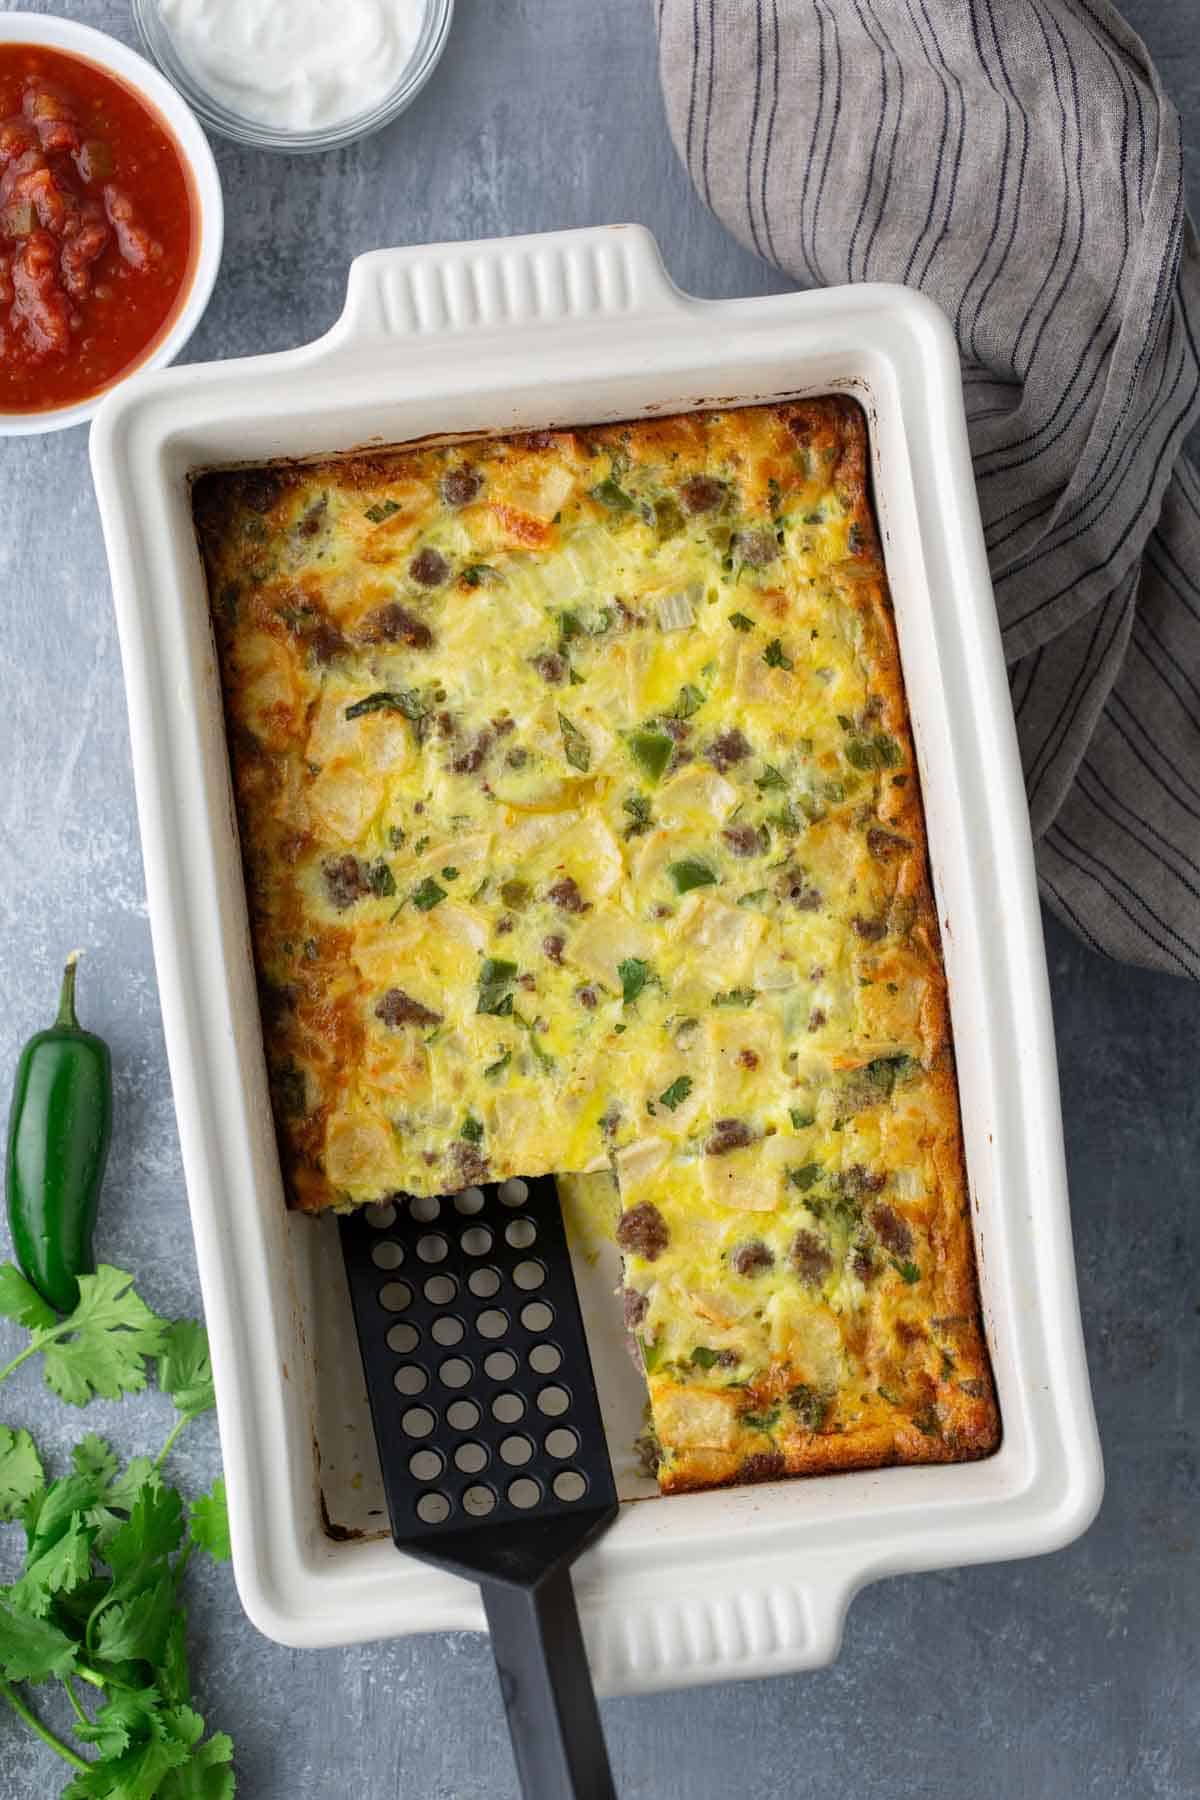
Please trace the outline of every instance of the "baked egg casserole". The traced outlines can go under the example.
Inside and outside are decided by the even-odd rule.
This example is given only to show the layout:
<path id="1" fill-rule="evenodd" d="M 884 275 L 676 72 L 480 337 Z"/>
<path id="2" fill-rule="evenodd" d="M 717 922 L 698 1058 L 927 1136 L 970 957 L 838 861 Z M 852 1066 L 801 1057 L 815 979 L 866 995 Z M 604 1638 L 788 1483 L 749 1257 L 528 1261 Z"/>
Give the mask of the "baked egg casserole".
<path id="1" fill-rule="evenodd" d="M 640 1350 L 651 1400 L 650 1452 L 664 1491 L 893 1462 L 954 1461 L 992 1451 L 1000 1431 L 978 1306 L 945 984 L 891 608 L 867 492 L 865 421 L 855 402 L 825 399 L 418 447 L 299 466 L 204 475 L 193 491 L 219 656 L 273 1100 L 290 1203 L 308 1212 L 553 1172 L 608 1216 L 624 1261 L 623 1317 Z"/>

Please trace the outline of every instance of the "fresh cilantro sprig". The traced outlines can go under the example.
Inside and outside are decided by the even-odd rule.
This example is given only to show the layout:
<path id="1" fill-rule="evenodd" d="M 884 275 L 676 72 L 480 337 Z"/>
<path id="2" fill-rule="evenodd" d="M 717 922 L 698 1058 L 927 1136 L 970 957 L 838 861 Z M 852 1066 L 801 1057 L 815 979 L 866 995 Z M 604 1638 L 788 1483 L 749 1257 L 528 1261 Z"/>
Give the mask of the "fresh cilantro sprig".
<path id="1" fill-rule="evenodd" d="M 0 1589 L 0 1699 L 74 1771 L 62 1800 L 230 1800 L 235 1788 L 231 1740 L 221 1732 L 206 1737 L 205 1719 L 191 1706 L 181 1582 L 196 1549 L 224 1561 L 231 1552 L 223 1479 L 187 1509 L 178 1490 L 164 1482 L 162 1468 L 183 1427 L 215 1404 L 207 1335 L 199 1322 L 161 1320 L 136 1293 L 130 1276 L 107 1265 L 80 1280 L 80 1304 L 61 1322 L 11 1264 L 0 1265 L 0 1313 L 28 1329 L 30 1342 L 0 1370 L 0 1381 L 40 1352 L 46 1383 L 63 1399 L 81 1407 L 97 1396 L 115 1398 L 144 1389 L 153 1363 L 158 1387 L 174 1401 L 177 1417 L 156 1459 L 134 1457 L 123 1470 L 109 1444 L 92 1432 L 75 1444 L 70 1473 L 50 1482 L 29 1432 L 0 1425 L 0 1521 L 22 1523 L 27 1547 L 17 1580 Z M 74 1737 L 94 1755 L 86 1756 L 43 1724 L 21 1687 L 59 1680 L 75 1714 Z M 86 1708 L 79 1688 L 94 1695 L 95 1711 Z"/>
<path id="2" fill-rule="evenodd" d="M 11 1318 L 31 1331 L 30 1343 L 0 1370 L 0 1382 L 38 1352 L 42 1353 L 45 1382 L 63 1399 L 80 1407 L 96 1396 L 113 1400 L 146 1388 L 148 1359 L 159 1355 L 165 1342 L 166 1323 L 150 1310 L 133 1289 L 131 1276 L 108 1265 L 101 1265 L 95 1275 L 80 1277 L 80 1300 L 72 1313 L 61 1321 L 13 1264 L 0 1264 L 0 1316 Z"/>

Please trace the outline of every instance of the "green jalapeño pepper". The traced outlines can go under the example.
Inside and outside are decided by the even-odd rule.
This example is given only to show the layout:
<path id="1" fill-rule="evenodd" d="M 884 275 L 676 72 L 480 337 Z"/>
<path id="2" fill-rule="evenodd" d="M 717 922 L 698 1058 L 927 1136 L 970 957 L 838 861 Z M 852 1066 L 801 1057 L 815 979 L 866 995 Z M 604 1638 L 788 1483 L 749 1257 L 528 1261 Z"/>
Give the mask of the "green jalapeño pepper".
<path id="1" fill-rule="evenodd" d="M 78 1275 L 94 1271 L 92 1237 L 110 1138 L 112 1105 L 111 1057 L 105 1041 L 80 1028 L 75 1009 L 76 952 L 67 959 L 56 1023 L 29 1040 L 18 1063 L 10 1117 L 6 1175 L 8 1218 L 18 1265 L 47 1302 L 64 1314 L 79 1302 Z"/>

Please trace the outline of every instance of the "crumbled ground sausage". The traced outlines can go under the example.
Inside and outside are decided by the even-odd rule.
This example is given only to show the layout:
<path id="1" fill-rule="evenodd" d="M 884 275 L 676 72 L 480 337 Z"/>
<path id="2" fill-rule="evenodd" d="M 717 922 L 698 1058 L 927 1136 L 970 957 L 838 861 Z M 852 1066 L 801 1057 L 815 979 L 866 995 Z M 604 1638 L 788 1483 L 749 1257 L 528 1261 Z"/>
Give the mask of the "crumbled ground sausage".
<path id="1" fill-rule="evenodd" d="M 764 567 L 777 557 L 779 545 L 773 533 L 766 528 L 738 533 L 735 542 L 735 548 L 742 561 L 753 568 Z"/>
<path id="2" fill-rule="evenodd" d="M 566 658 L 558 652 L 544 651 L 531 658 L 532 665 L 548 685 L 559 686 L 564 684 L 568 676 L 569 666 Z"/>
<path id="3" fill-rule="evenodd" d="M 813 1008 L 810 1013 L 807 1028 L 810 1033 L 814 1033 L 822 1029 L 827 1024 L 827 1016 L 824 1010 L 820 1008 Z"/>
<path id="4" fill-rule="evenodd" d="M 887 925 L 885 920 L 879 919 L 868 919 L 857 913 L 851 920 L 852 928 L 857 936 L 867 942 L 879 942 L 887 935 Z"/>
<path id="5" fill-rule="evenodd" d="M 760 828 L 749 825 L 740 825 L 723 828 L 722 838 L 734 855 L 740 858 L 746 858 L 763 854 L 768 847 L 768 840 L 765 832 Z"/>
<path id="6" fill-rule="evenodd" d="M 869 1171 L 861 1164 L 851 1164 L 836 1177 L 836 1184 L 840 1191 L 855 1198 L 861 1198 L 867 1195 L 881 1192 L 887 1182 L 887 1174 L 881 1171 Z"/>
<path id="7" fill-rule="evenodd" d="M 775 1260 L 774 1254 L 762 1240 L 750 1240 L 735 1246 L 730 1255 L 730 1262 L 735 1272 L 744 1276 L 753 1276 L 774 1266 Z"/>
<path id="8" fill-rule="evenodd" d="M 371 891 L 368 872 L 365 864 L 352 855 L 348 854 L 339 858 L 327 859 L 322 866 L 322 877 L 328 899 L 331 905 L 339 911 L 344 911 Z"/>
<path id="9" fill-rule="evenodd" d="M 855 1249 L 852 1261 L 852 1270 L 856 1277 L 864 1283 L 868 1282 L 874 1274 L 874 1260 L 868 1247 L 860 1246 Z"/>
<path id="10" fill-rule="evenodd" d="M 622 1251 L 643 1256 L 649 1262 L 655 1261 L 668 1246 L 670 1239 L 669 1229 L 658 1208 L 651 1201 L 644 1201 L 623 1214 L 617 1226 L 616 1241 Z"/>
<path id="11" fill-rule="evenodd" d="M 565 941 L 561 935 L 551 934 L 542 939 L 542 949 L 547 958 L 554 963 L 561 966 L 563 950 L 565 946 Z"/>
<path id="12" fill-rule="evenodd" d="M 433 632 L 419 617 L 398 602 L 391 602 L 375 610 L 368 618 L 366 635 L 369 642 L 403 643 L 411 648 L 425 649 L 433 644 Z"/>
<path id="13" fill-rule="evenodd" d="M 719 772 L 723 772 L 735 764 L 745 759 L 751 752 L 751 746 L 740 730 L 735 727 L 717 736 L 709 746 L 706 753 L 709 761 Z"/>
<path id="14" fill-rule="evenodd" d="M 807 1285 L 815 1286 L 820 1284 L 830 1272 L 832 1267 L 831 1255 L 822 1240 L 813 1232 L 803 1228 L 797 1232 L 790 1249 L 790 1259 L 795 1270 Z"/>
<path id="15" fill-rule="evenodd" d="M 689 513 L 695 514 L 713 511 L 720 507 L 726 496 L 725 484 L 713 477 L 702 475 L 694 475 L 680 485 L 679 494 L 684 506 Z"/>
<path id="16" fill-rule="evenodd" d="M 559 909 L 570 914 L 579 914 L 589 909 L 589 904 L 584 900 L 577 883 L 573 878 L 568 876 L 563 878 L 548 889 L 547 896 Z"/>
<path id="17" fill-rule="evenodd" d="M 323 665 L 328 665 L 339 655 L 344 653 L 350 648 L 343 634 L 329 621 L 322 619 L 312 634 L 309 641 L 316 660 Z"/>
<path id="18" fill-rule="evenodd" d="M 447 1154 L 460 1187 L 482 1183 L 488 1179 L 489 1163 L 478 1147 L 466 1141 L 458 1140 L 450 1147 Z"/>
<path id="19" fill-rule="evenodd" d="M 450 567 L 444 556 L 432 547 L 426 546 L 414 556 L 409 565 L 409 573 L 412 579 L 422 586 L 432 588 L 443 585 L 450 576 Z"/>
<path id="20" fill-rule="evenodd" d="M 322 495 L 304 514 L 298 522 L 296 528 L 297 534 L 302 537 L 309 538 L 316 536 L 321 529 L 328 506 L 328 495 Z"/>
<path id="21" fill-rule="evenodd" d="M 375 1015 L 386 1025 L 393 1028 L 406 1024 L 433 1026 L 441 1023 L 443 1015 L 425 1006 L 398 988 L 392 988 L 383 995 L 375 1007 Z"/>
<path id="22" fill-rule="evenodd" d="M 743 1483 L 752 1483 L 779 1479 L 787 1475 L 786 1461 L 782 1453 L 778 1451 L 756 1453 L 743 1460 L 738 1471 L 738 1480 Z"/>
<path id="23" fill-rule="evenodd" d="M 630 1330 L 636 1330 L 644 1320 L 649 1304 L 649 1297 L 645 1292 L 626 1286 L 622 1291 L 623 1297 L 623 1317 L 626 1328 Z"/>
<path id="24" fill-rule="evenodd" d="M 594 1010 L 598 1002 L 598 991 L 594 986 L 586 985 L 575 989 L 575 998 L 586 1010 Z"/>
<path id="25" fill-rule="evenodd" d="M 721 1119 L 716 1122 L 704 1145 L 705 1153 L 709 1155 L 721 1155 L 749 1145 L 753 1140 L 754 1134 L 747 1122 L 737 1119 Z"/>
<path id="26" fill-rule="evenodd" d="M 902 836 L 890 832 L 876 825 L 868 830 L 866 840 L 869 854 L 879 860 L 886 860 L 912 847 L 910 841 Z"/>
<path id="27" fill-rule="evenodd" d="M 888 1251 L 897 1256 L 905 1256 L 912 1250 L 913 1240 L 911 1228 L 888 1204 L 878 1204 L 871 1209 L 870 1220 L 880 1241 Z"/>
<path id="28" fill-rule="evenodd" d="M 444 504 L 454 508 L 464 507 L 476 498 L 483 486 L 483 477 L 479 470 L 467 463 L 447 471 L 442 477 L 440 484 L 441 497 Z"/>
<path id="29" fill-rule="evenodd" d="M 759 1057 L 752 1049 L 744 1048 L 738 1052 L 735 1059 L 737 1066 L 749 1071 L 758 1067 Z"/>
<path id="30" fill-rule="evenodd" d="M 823 903 L 823 896 L 819 890 L 811 886 L 804 871 L 790 865 L 782 871 L 775 884 L 777 895 L 801 912 L 814 912 L 820 909 Z"/>
<path id="31" fill-rule="evenodd" d="M 486 727 L 479 731 L 467 748 L 451 761 L 450 767 L 454 773 L 469 774 L 477 772 L 485 760 L 494 742 L 494 736 L 491 730 Z"/>

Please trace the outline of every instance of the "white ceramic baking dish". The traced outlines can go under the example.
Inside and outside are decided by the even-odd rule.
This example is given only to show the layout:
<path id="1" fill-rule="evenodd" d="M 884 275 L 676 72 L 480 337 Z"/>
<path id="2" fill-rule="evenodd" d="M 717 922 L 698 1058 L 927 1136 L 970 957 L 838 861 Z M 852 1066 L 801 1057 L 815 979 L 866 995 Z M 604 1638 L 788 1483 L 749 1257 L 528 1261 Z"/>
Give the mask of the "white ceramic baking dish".
<path id="1" fill-rule="evenodd" d="M 860 397 L 869 417 L 874 482 L 916 741 L 949 980 L 983 1305 L 1003 1418 L 1003 1446 L 991 1459 L 955 1467 L 895 1468 L 661 1500 L 633 1472 L 627 1448 L 640 1420 L 640 1385 L 616 1329 L 614 1267 L 581 1251 L 576 1262 L 624 1505 L 619 1522 L 579 1565 L 576 1583 L 598 1687 L 614 1693 L 818 1666 L 835 1657 L 850 1596 L 881 1575 L 1047 1552 L 1083 1531 L 1100 1501 L 1102 1473 L 1077 1311 L 1053 1038 L 1027 810 L 971 472 L 954 340 L 943 317 L 922 297 L 883 285 L 714 303 L 675 290 L 646 231 L 615 227 L 517 239 L 376 252 L 353 263 L 343 317 L 323 339 L 287 354 L 141 375 L 103 403 L 90 445 L 121 637 L 154 947 L 200 1273 L 213 1350 L 238 1586 L 249 1617 L 269 1636 L 304 1647 L 483 1623 L 476 1589 L 397 1554 L 383 1530 L 382 1496 L 333 1223 L 286 1215 L 269 1110 L 213 647 L 189 507 L 188 474 L 197 467 L 308 455 L 428 436 L 591 422 L 842 389 Z"/>

